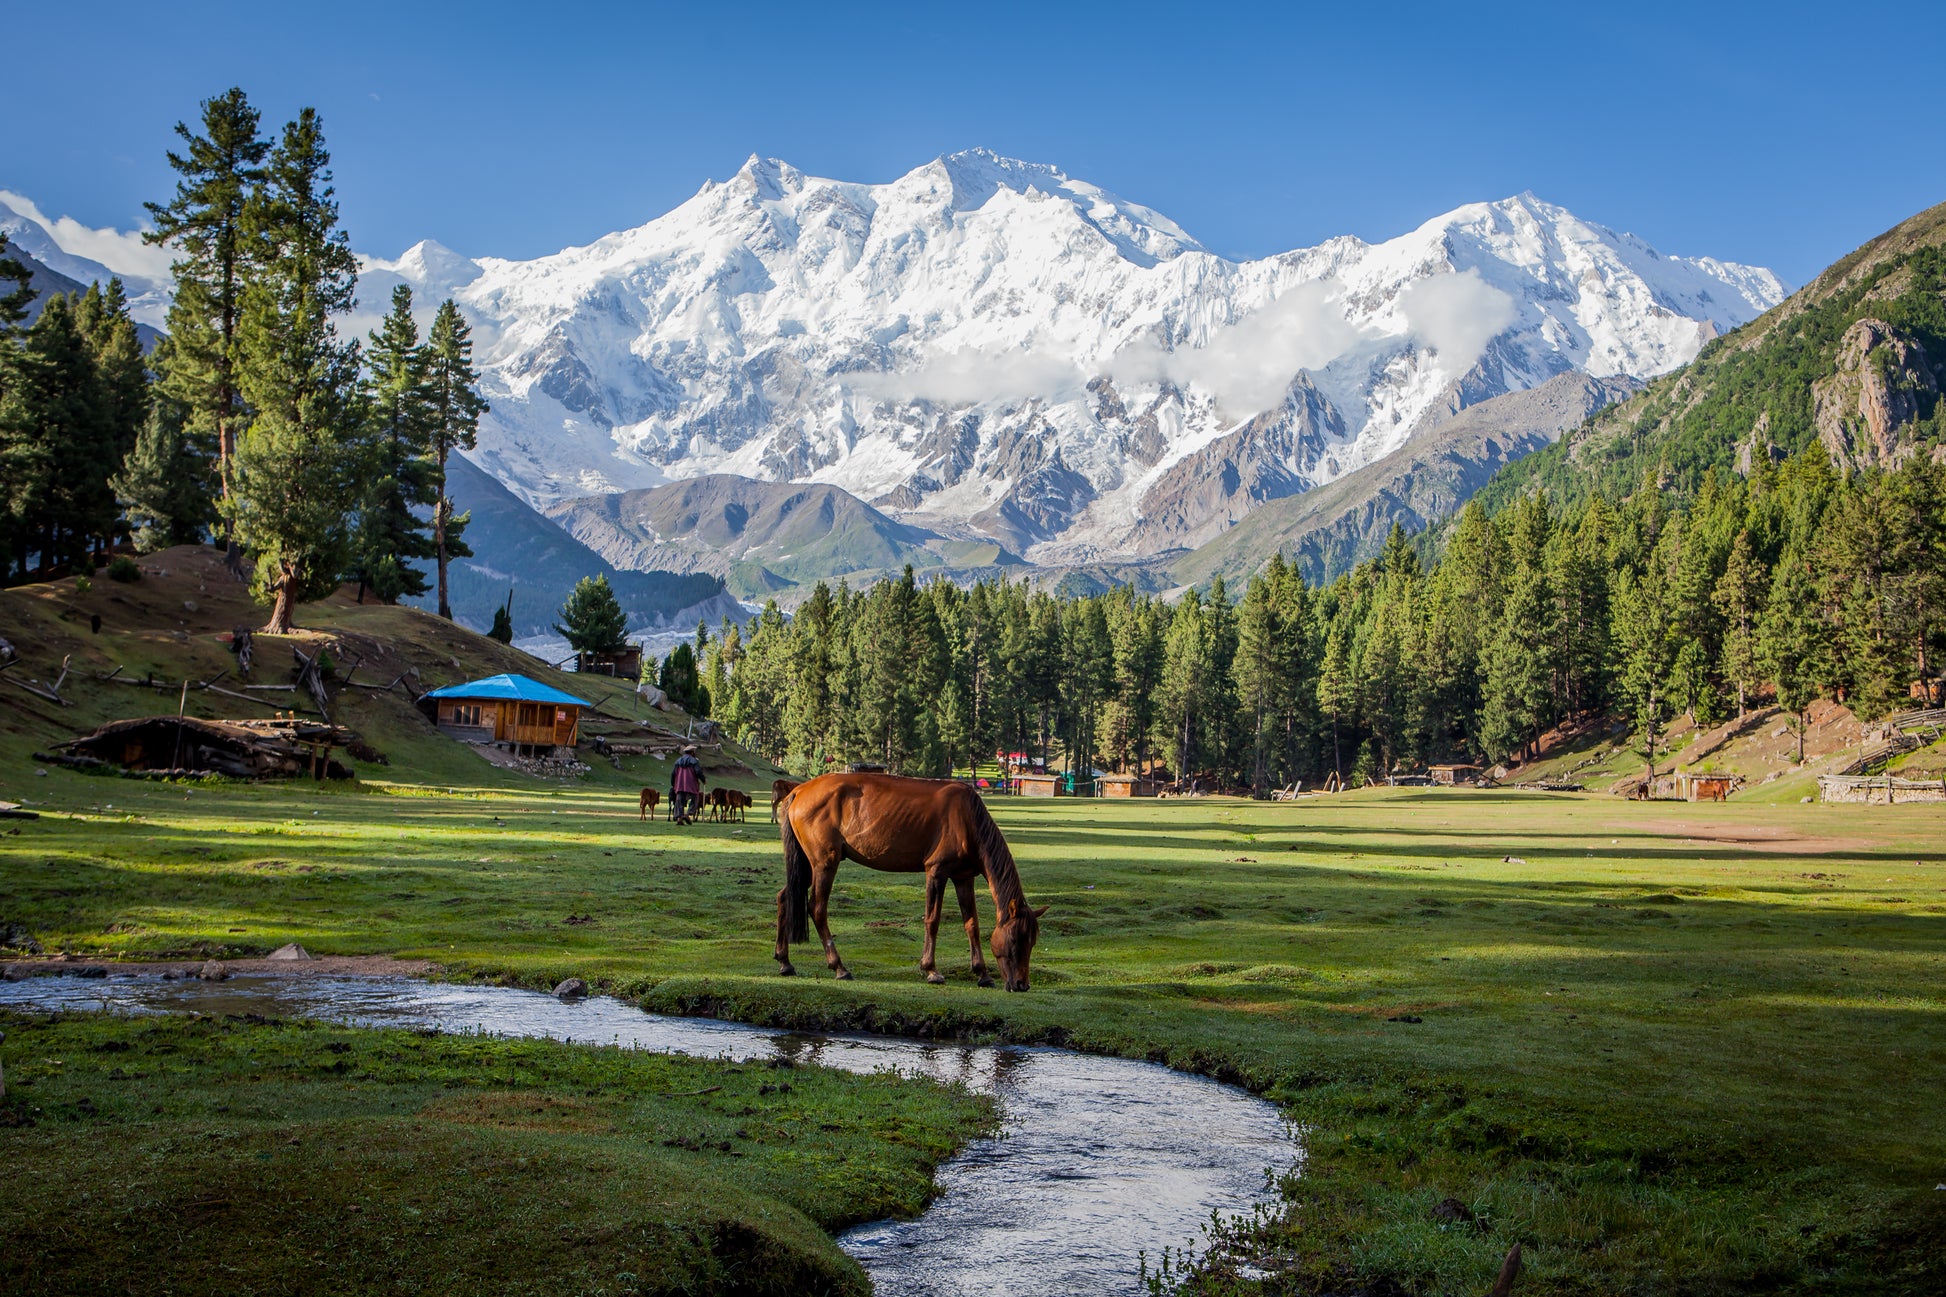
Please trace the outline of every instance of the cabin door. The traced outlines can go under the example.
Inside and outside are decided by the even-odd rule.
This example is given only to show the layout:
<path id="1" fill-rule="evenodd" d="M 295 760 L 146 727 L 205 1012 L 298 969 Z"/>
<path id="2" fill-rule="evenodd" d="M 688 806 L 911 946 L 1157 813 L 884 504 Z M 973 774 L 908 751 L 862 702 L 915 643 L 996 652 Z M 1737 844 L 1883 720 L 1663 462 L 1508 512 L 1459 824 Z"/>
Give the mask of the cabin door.
<path id="1" fill-rule="evenodd" d="M 557 746 L 572 746 L 574 742 L 575 718 L 572 709 L 558 706 L 555 711 L 554 741 Z"/>

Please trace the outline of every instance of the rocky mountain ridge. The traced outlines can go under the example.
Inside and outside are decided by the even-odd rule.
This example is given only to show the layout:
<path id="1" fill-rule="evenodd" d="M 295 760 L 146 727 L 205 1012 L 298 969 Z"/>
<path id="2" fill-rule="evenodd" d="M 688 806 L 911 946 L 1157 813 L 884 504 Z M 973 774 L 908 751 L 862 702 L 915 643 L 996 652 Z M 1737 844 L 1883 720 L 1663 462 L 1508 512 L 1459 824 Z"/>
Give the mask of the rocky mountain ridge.
<path id="1" fill-rule="evenodd" d="M 1727 262 L 1670 257 L 1529 195 L 1464 207 L 1384 244 L 1347 237 L 1256 261 L 1232 262 L 1209 251 L 1166 217 L 1055 170 L 977 150 L 943 157 L 884 185 L 812 178 L 780 161 L 758 159 L 649 224 L 535 261 L 471 260 L 425 242 L 395 261 L 368 260 L 360 297 L 380 301 L 393 282 L 410 282 L 427 301 L 452 293 L 474 320 L 493 407 L 475 459 L 535 506 L 715 474 L 838 486 L 902 522 L 962 541 L 990 541 L 1040 564 L 1106 562 L 1204 543 L 1262 504 L 1330 482 L 1398 449 L 1417 431 L 1476 403 L 1574 371 L 1639 378 L 1665 371 L 1783 297 L 1774 275 Z"/>

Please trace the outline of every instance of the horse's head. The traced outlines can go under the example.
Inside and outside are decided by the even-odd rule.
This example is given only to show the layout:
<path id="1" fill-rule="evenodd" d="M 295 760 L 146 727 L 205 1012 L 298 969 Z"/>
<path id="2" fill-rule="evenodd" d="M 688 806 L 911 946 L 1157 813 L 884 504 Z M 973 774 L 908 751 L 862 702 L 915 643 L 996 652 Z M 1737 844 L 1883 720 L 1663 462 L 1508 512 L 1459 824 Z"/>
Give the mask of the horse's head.
<path id="1" fill-rule="evenodd" d="M 1029 987 L 1029 961 L 1038 936 L 1038 921 L 1048 908 L 1029 909 L 1015 901 L 1008 914 L 991 933 L 990 944 L 1001 971 L 1003 983 L 1008 991 L 1027 991 Z"/>

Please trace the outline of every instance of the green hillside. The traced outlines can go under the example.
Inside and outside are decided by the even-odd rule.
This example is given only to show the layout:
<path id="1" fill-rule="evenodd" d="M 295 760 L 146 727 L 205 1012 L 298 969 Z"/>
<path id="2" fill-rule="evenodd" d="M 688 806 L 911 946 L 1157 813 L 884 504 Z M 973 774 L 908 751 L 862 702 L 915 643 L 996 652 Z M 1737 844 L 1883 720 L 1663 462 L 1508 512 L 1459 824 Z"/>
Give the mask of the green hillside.
<path id="1" fill-rule="evenodd" d="M 517 635 L 545 634 L 575 583 L 584 576 L 606 575 L 632 625 L 665 620 L 676 612 L 711 598 L 724 588 L 721 579 L 704 572 L 628 571 L 619 569 L 520 500 L 491 475 L 457 455 L 448 464 L 449 487 L 458 511 L 472 514 L 464 537 L 474 556 L 451 563 L 449 570 L 450 601 L 457 619 L 478 630 L 491 625 L 493 614 L 513 590 L 513 619 Z M 415 602 L 430 609 L 435 604 L 430 596 Z"/>
<path id="2" fill-rule="evenodd" d="M 854 574 L 896 572 L 907 563 L 920 568 L 941 566 L 942 556 L 927 547 L 934 534 L 896 521 L 843 490 L 825 484 L 773 483 L 726 474 L 711 474 L 654 488 L 567 501 L 548 511 L 564 530 L 621 569 L 660 568 L 725 575 L 738 593 L 761 596 L 789 584 Z"/>
<path id="3" fill-rule="evenodd" d="M 1598 379 L 1572 371 L 1531 389 L 1508 393 L 1476 405 L 1443 422 L 1417 432 L 1400 449 L 1321 487 L 1260 504 L 1229 530 L 1169 564 L 1179 583 L 1202 585 L 1218 574 L 1234 583 L 1258 571 L 1273 553 L 1283 553 L 1306 578 L 1320 584 L 1378 554 L 1395 524 L 1414 532 L 1453 513 L 1502 467 L 1552 443 L 1593 412 L 1630 393 L 1631 379 Z"/>
<path id="4" fill-rule="evenodd" d="M 1479 493 L 1482 504 L 1494 512 L 1538 486 L 1558 503 L 1575 504 L 1598 492 L 1619 499 L 1648 479 L 1686 496 L 1696 491 L 1709 471 L 1733 472 L 1755 455 L 1784 458 L 1823 440 L 1842 466 L 1887 466 L 1884 448 L 1856 447 L 1857 406 L 1876 400 L 1891 447 L 1899 456 L 1946 440 L 1946 421 L 1938 402 L 1938 367 L 1946 363 L 1946 203 L 1913 217 L 1840 260 L 1776 309 L 1707 346 L 1692 364 L 1661 378 L 1635 397 L 1600 412 L 1551 448 L 1508 465 Z M 1890 340 L 1874 344 L 1853 331 L 1864 320 L 1889 326 Z"/>

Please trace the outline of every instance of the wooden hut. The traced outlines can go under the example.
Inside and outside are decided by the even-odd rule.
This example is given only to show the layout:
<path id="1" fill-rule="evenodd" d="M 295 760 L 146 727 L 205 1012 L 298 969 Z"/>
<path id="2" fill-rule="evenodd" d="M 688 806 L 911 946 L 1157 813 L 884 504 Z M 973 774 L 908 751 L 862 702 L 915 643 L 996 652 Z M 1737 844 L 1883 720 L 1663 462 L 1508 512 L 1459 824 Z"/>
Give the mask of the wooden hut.
<path id="1" fill-rule="evenodd" d="M 577 741 L 581 713 L 594 705 L 522 675 L 504 674 L 434 690 L 423 696 L 421 706 L 432 710 L 434 722 L 442 732 L 467 742 L 498 745 L 522 755 L 540 755 L 557 747 L 572 748 Z"/>
<path id="2" fill-rule="evenodd" d="M 1673 792 L 1676 797 L 1689 801 L 1725 801 L 1730 794 L 1735 791 L 1741 780 L 1729 775 L 1677 772 L 1673 777 Z"/>
<path id="3" fill-rule="evenodd" d="M 1435 764 L 1430 767 L 1430 775 L 1433 783 L 1439 785 L 1453 785 L 1475 781 L 1484 773 L 1479 766 L 1468 764 Z"/>
<path id="4" fill-rule="evenodd" d="M 1102 775 L 1097 781 L 1099 796 L 1107 798 L 1154 798 L 1157 793 L 1157 783 L 1153 780 L 1142 776 L 1123 774 Z"/>
<path id="5" fill-rule="evenodd" d="M 1017 775 L 1015 781 L 1019 795 L 1034 797 L 1054 797 L 1062 795 L 1062 777 L 1056 774 L 1035 772 Z"/>
<path id="6" fill-rule="evenodd" d="M 639 644 L 628 644 L 621 651 L 610 653 L 578 652 L 576 658 L 576 673 L 599 674 L 621 678 L 640 678 L 644 653 Z"/>

